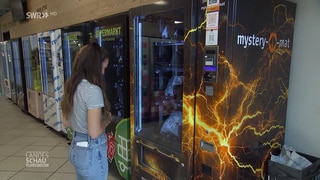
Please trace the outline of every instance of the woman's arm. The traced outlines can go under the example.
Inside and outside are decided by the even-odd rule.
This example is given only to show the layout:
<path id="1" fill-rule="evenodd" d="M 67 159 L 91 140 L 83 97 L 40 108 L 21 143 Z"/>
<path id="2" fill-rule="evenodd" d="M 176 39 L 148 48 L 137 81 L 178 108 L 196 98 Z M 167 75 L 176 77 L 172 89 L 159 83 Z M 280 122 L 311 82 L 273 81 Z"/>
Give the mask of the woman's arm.
<path id="1" fill-rule="evenodd" d="M 90 136 L 90 137 L 94 139 L 100 136 L 105 130 L 107 126 L 110 122 L 110 121 L 105 120 L 101 121 L 101 112 L 102 112 L 101 108 L 95 108 L 93 109 L 89 109 L 88 112 L 88 133 Z"/>
<path id="2" fill-rule="evenodd" d="M 65 128 L 67 128 L 71 127 L 69 120 L 65 119 L 63 115 L 62 117 L 62 122 Z"/>

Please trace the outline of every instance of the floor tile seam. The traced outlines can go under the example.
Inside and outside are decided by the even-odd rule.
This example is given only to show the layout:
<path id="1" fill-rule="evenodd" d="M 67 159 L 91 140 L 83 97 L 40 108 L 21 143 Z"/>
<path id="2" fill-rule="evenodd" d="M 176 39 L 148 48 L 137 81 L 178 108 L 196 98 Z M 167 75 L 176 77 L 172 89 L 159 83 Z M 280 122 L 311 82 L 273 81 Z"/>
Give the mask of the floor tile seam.
<path id="1" fill-rule="evenodd" d="M 9 180 L 19 173 L 19 171 L 9 171 L 12 172 L 16 172 L 11 176 L 6 179 Z"/>
<path id="2" fill-rule="evenodd" d="M 17 171 L 15 175 L 11 176 L 8 180 L 9 180 L 19 173 L 46 173 L 50 174 L 48 178 L 47 178 L 48 180 L 50 176 L 51 177 L 54 173 L 53 172 L 49 172 L 37 171 L 24 171 L 22 170 L 26 168 L 27 167 L 24 168 L 19 171 Z"/>
<path id="3" fill-rule="evenodd" d="M 49 179 L 56 174 L 68 174 L 72 175 L 76 173 L 74 173 L 60 172 L 55 172 L 51 174 L 47 179 Z"/>
<path id="4" fill-rule="evenodd" d="M 5 115 L 3 117 L 9 118 L 7 117 L 12 118 L 12 116 L 19 116 L 24 117 L 22 116 L 27 115 L 27 114 L 23 112 L 19 112 L 21 111 L 19 108 L 15 109 L 11 108 L 9 109 L 13 111 L 11 112 L 17 112 L 14 114 L 10 114 L 10 117 L 9 115 L 5 116 L 7 112 L 3 111 L 5 112 L 0 112 L 1 114 L 4 113 L 3 115 Z"/>
<path id="5" fill-rule="evenodd" d="M 8 144 L 10 141 L 9 139 L 9 141 L 4 143 L 0 143 L 0 146 L 5 145 L 10 145 Z M 14 139 L 21 137 L 19 136 L 15 138 Z M 0 138 L 4 137 L 0 135 Z M 12 145 L 12 144 L 11 143 L 11 145 Z"/>
<path id="6" fill-rule="evenodd" d="M 31 131 L 26 131 L 18 135 L 7 135 L 10 136 L 16 136 L 20 137 L 24 136 Z M 16 129 L 7 130 L 9 131 L 16 130 L 17 131 L 22 129 L 25 130 L 29 130 L 34 128 L 28 128 L 30 129 L 26 128 L 22 128 L 20 129 L 14 128 Z M 1 124 L 1 120 L 0 122 Z M 1 137 L 1 136 L 0 135 L 0 137 Z"/>
<path id="7" fill-rule="evenodd" d="M 42 128 L 41 126 L 41 130 L 47 131 L 46 132 L 50 132 L 50 130 L 48 131 L 48 129 L 45 125 L 43 129 Z M 33 129 L 35 131 L 40 130 L 36 128 L 30 128 L 30 130 Z M 45 137 L 49 135 L 46 134 L 44 135 L 38 136 L 41 137 Z M 29 136 L 37 136 L 35 135 L 26 135 Z M 31 132 L 26 132 L 29 133 Z M 25 129 L 27 129 L 26 127 Z"/>
<path id="8" fill-rule="evenodd" d="M 56 173 L 61 173 L 57 171 L 60 170 L 67 162 L 68 164 L 69 158 L 67 158 L 67 161 L 66 161 L 58 168 L 56 170 L 52 175 L 54 175 Z M 67 174 L 71 174 L 73 173 L 69 173 Z"/>
<path id="9" fill-rule="evenodd" d="M 45 126 L 47 131 L 48 129 L 48 132 L 51 132 L 55 134 L 56 136 L 53 137 L 61 137 L 66 139 L 66 136 L 61 134 L 58 134 L 60 133 L 52 129 L 49 128 L 51 127 L 49 127 L 46 125 Z M 38 136 L 41 137 L 51 137 L 51 133 L 50 135 Z"/>
<path id="10" fill-rule="evenodd" d="M 27 146 L 23 148 L 17 152 L 8 156 L 9 157 L 26 157 L 24 156 L 17 156 L 16 154 L 22 151 L 26 148 L 27 148 Z"/>
<path id="11" fill-rule="evenodd" d="M 39 138 L 39 139 L 30 144 L 21 144 L 15 143 L 7 142 L 3 145 L 23 145 L 30 146 L 34 143 L 41 139 L 41 137 L 39 136 L 20 136 L 17 138 L 24 137 L 35 137 Z"/>
<path id="12" fill-rule="evenodd" d="M 15 129 L 19 126 L 20 126 L 20 124 L 15 126 L 11 128 L 10 129 L 10 130 Z M 3 122 L 0 121 L 2 124 Z M 7 130 L 9 131 L 8 128 Z M 0 118 L 1 120 L 1 116 Z"/>
<path id="13" fill-rule="evenodd" d="M 69 158 L 67 158 L 67 161 L 66 161 L 61 165 L 62 166 L 58 168 L 57 171 L 61 168 L 66 164 L 69 162 Z"/>
<path id="14" fill-rule="evenodd" d="M 46 125 L 49 130 L 50 131 L 58 136 L 60 136 L 66 138 L 67 136 L 67 134 L 62 131 L 61 129 L 61 131 L 57 131 L 48 125 Z"/>
<path id="15" fill-rule="evenodd" d="M 14 172 L 16 173 L 8 178 L 9 179 L 13 177 L 27 167 L 23 167 L 22 169 L 18 170 L 0 170 L 0 172 L 4 172 L 5 171 L 10 172 Z M 10 158 L 10 157 L 9 155 L 6 159 Z"/>
<path id="16" fill-rule="evenodd" d="M 37 144 L 41 139 L 41 138 L 37 141 L 36 141 L 29 145 L 32 146 L 49 146 L 54 147 L 55 145 L 41 144 Z"/>
<path id="17" fill-rule="evenodd" d="M 51 150 L 57 147 L 69 147 L 69 144 L 71 142 L 66 139 L 64 143 L 66 143 L 66 146 L 62 146 L 59 144 L 63 143 L 64 140 L 60 140 L 62 141 L 57 144 L 53 145 L 43 144 L 45 145 L 37 144 L 36 144 L 38 141 L 45 137 L 51 137 L 49 136 L 40 136 L 42 137 L 36 136 L 26 136 L 29 137 L 38 137 L 39 139 L 35 141 L 30 144 L 19 144 L 7 142 L 2 144 L 0 144 L 0 146 L 25 146 L 22 150 L 32 146 L 46 146 L 51 147 L 50 151 Z M 21 150 L 17 151 L 20 152 L 20 151 Z"/>
<path id="18" fill-rule="evenodd" d="M 40 147 L 44 146 L 51 147 L 48 151 L 52 150 L 54 147 L 55 146 L 43 145 L 31 145 L 33 144 L 26 146 L 25 148 L 20 151 L 16 153 L 14 154 L 16 154 L 26 149 L 28 149 L 26 148 L 33 146 L 31 147 L 38 146 L 42 146 Z M 17 156 L 20 157 L 22 156 Z"/>
<path id="19" fill-rule="evenodd" d="M 9 158 L 11 156 L 2 156 L 5 157 L 4 159 L 0 160 L 0 163 L 5 160 Z M 2 171 L 1 169 L 0 172 Z"/>
<path id="20" fill-rule="evenodd" d="M 31 135 L 26 135 L 23 137 L 37 137 L 42 138 L 47 136 L 43 136 Z"/>
<path id="21" fill-rule="evenodd" d="M 19 149 L 19 151 L 13 154 L 5 155 L 3 156 L 7 157 L 4 159 L 8 159 L 10 157 L 22 157 L 20 156 L 13 156 L 17 153 L 21 151 Z M 22 150 L 28 146 L 26 146 L 21 149 Z M 2 161 L 1 159 L 0 163 Z"/>

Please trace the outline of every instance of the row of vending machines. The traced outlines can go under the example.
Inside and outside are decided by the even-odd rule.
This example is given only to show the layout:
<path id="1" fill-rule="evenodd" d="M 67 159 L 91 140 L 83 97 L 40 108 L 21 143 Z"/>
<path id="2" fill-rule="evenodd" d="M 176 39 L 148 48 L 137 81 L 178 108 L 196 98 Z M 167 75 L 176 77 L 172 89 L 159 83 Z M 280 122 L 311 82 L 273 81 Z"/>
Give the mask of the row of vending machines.
<path id="1" fill-rule="evenodd" d="M 79 48 L 88 42 L 90 37 L 96 38 L 101 46 L 110 51 L 111 59 L 105 76 L 108 86 L 107 92 L 112 106 L 112 114 L 121 118 L 109 126 L 106 133 L 108 140 L 108 159 L 111 165 L 109 171 L 124 179 L 150 180 L 199 179 L 267 179 L 267 164 L 270 153 L 273 149 L 281 147 L 284 140 L 289 81 L 296 4 L 283 0 L 264 0 L 255 2 L 248 0 L 183 0 L 163 1 L 131 9 L 126 13 L 90 22 L 27 36 L 1 43 L 1 48 L 6 77 L 5 81 L 7 96 L 27 111 L 35 117 L 41 119 L 53 129 L 67 133 L 61 122 L 60 101 L 63 95 L 63 84 L 72 72 L 72 61 Z"/>
<path id="2" fill-rule="evenodd" d="M 120 117 L 129 117 L 128 108 L 128 90 L 129 83 L 123 79 L 128 76 L 128 47 L 127 41 L 128 33 L 127 23 L 128 19 L 126 14 L 120 15 L 115 18 L 98 20 L 91 22 L 81 24 L 26 36 L 1 42 L 2 61 L 4 69 L 4 74 L 5 94 L 24 111 L 29 113 L 57 131 L 60 132 L 66 129 L 62 127 L 61 116 L 60 101 L 63 95 L 63 88 L 64 82 L 70 77 L 72 68 L 72 62 L 77 51 L 92 38 L 96 38 L 99 44 L 110 52 L 111 56 L 110 66 L 105 76 L 109 84 L 108 89 L 112 103 L 112 113 Z"/>
<path id="3" fill-rule="evenodd" d="M 73 60 L 78 50 L 84 45 L 88 43 L 90 38 L 96 38 L 98 43 L 110 53 L 110 62 L 105 74 L 105 78 L 108 83 L 107 91 L 108 97 L 111 102 L 111 110 L 113 115 L 117 116 L 119 120 L 111 124 L 107 130 L 107 136 L 110 140 L 109 147 L 115 146 L 115 129 L 118 124 L 123 124 L 127 131 L 129 131 L 128 125 L 129 111 L 129 58 L 128 54 L 129 48 L 128 39 L 128 13 L 124 13 L 108 18 L 99 19 L 94 21 L 52 30 L 0 42 L 2 66 L 3 68 L 4 94 L 22 109 L 21 110 L 41 121 L 47 126 L 64 135 L 70 140 L 72 137 L 72 129 L 66 129 L 62 123 L 62 117 L 60 103 L 64 93 L 64 82 L 71 76 Z M 109 148 L 108 157 L 114 171 L 119 174 L 113 160 L 115 156 L 115 149 Z M 123 123 L 120 120 L 126 121 Z"/>

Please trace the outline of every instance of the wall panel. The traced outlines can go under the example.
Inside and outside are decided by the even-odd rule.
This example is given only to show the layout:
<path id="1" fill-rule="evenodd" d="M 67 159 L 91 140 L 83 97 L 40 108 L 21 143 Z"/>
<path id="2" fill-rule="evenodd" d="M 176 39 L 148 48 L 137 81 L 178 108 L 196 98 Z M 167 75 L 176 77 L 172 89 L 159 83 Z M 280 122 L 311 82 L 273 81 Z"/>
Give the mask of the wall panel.
<path id="1" fill-rule="evenodd" d="M 92 20 L 101 18 L 128 11 L 129 9 L 158 1 L 156 0 L 110 0 L 106 1 L 100 0 L 54 0 L 56 1 L 48 0 L 27 0 L 27 12 L 47 12 L 49 16 L 43 19 L 29 19 L 22 21 L 17 22 L 13 22 L 12 19 L 11 12 L 9 12 L 0 18 L 1 35 L 3 32 L 10 31 L 11 38 L 21 37 L 27 35 L 33 34 L 59 28 Z"/>

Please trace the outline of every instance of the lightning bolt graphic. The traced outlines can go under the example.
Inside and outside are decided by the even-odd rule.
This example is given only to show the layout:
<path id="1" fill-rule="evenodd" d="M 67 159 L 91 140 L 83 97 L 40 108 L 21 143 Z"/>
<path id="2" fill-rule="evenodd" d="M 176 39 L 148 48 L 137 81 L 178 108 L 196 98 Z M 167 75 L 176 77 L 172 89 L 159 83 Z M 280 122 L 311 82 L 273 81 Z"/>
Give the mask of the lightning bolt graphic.
<path id="1" fill-rule="evenodd" d="M 288 95 L 288 65 L 290 62 L 291 50 L 284 48 L 277 48 L 273 54 L 269 53 L 268 49 L 263 50 L 259 59 L 257 59 L 255 69 L 246 67 L 246 62 L 250 65 L 246 57 L 242 65 L 238 63 L 237 55 L 234 55 L 232 60 L 220 53 L 219 56 L 219 76 L 220 84 L 213 85 L 215 95 L 209 98 L 206 94 L 206 87 L 211 85 L 201 80 L 200 86 L 195 93 L 184 93 L 183 97 L 184 101 L 183 109 L 184 115 L 183 122 L 186 132 L 195 129 L 195 145 L 196 151 L 194 154 L 199 164 L 208 164 L 214 162 L 213 170 L 217 175 L 219 179 L 223 179 L 230 178 L 235 179 L 238 169 L 247 169 L 257 178 L 264 179 L 264 175 L 265 165 L 271 149 L 281 147 L 280 143 L 284 133 L 285 112 Z M 275 20 L 282 23 L 275 32 L 283 32 L 282 28 L 286 28 L 286 24 L 292 25 L 293 20 L 286 15 L 282 16 L 274 14 Z M 215 149 L 215 153 L 205 152 L 199 146 L 201 139 L 214 144 Z M 199 26 L 189 31 L 186 35 L 187 36 L 205 27 L 206 19 Z M 187 144 L 192 144 L 193 139 L 183 138 L 184 147 L 190 147 L 186 151 L 192 152 L 192 148 Z M 271 31 L 267 29 L 263 29 L 258 34 L 265 35 Z M 238 27 L 245 29 L 243 25 L 237 23 L 229 27 Z M 245 53 L 239 56 L 249 56 L 251 50 L 248 48 Z M 283 5 L 275 6 L 275 14 L 278 8 L 286 8 Z M 197 175 L 194 179 L 203 179 L 202 175 Z M 285 18 L 284 22 L 281 18 Z M 201 73 L 198 77 L 202 77 Z"/>

